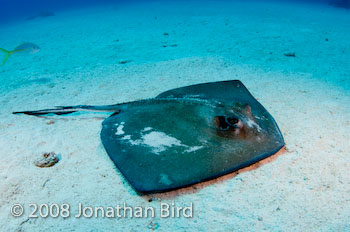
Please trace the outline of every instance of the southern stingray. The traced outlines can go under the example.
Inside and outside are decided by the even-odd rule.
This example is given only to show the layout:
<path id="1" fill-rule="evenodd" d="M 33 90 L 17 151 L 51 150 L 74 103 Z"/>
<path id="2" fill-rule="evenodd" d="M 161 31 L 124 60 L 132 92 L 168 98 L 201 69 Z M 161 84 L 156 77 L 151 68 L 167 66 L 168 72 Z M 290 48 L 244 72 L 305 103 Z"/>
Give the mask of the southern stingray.
<path id="1" fill-rule="evenodd" d="M 143 193 L 162 192 L 194 184 L 206 180 L 212 179 L 250 165 L 274 154 L 284 146 L 284 140 L 274 119 L 258 101 L 254 98 L 239 80 L 199 84 L 175 89 L 164 92 L 154 98 L 112 105 L 98 106 L 81 105 L 75 106 L 62 106 L 51 109 L 32 111 L 13 112 L 38 116 L 52 113 L 59 115 L 71 113 L 77 111 L 105 111 L 114 112 L 111 116 L 105 119 L 102 124 L 101 137 L 102 143 L 110 158 L 136 191 Z"/>

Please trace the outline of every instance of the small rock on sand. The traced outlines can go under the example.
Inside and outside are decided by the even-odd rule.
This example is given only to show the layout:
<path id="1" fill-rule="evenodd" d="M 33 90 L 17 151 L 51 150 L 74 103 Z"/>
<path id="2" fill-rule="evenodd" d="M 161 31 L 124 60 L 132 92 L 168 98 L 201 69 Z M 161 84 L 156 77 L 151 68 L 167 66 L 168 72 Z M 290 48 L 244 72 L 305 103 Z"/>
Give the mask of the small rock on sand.
<path id="1" fill-rule="evenodd" d="M 50 120 L 45 123 L 48 125 L 54 124 L 54 120 Z"/>
<path id="2" fill-rule="evenodd" d="M 295 52 L 288 52 L 283 54 L 285 55 L 283 56 L 292 57 L 296 57 Z"/>
<path id="3" fill-rule="evenodd" d="M 58 155 L 53 152 L 49 152 L 51 153 L 44 153 L 40 158 L 35 161 L 34 160 L 34 165 L 41 168 L 47 167 L 51 167 L 58 163 L 60 159 L 59 155 Z"/>

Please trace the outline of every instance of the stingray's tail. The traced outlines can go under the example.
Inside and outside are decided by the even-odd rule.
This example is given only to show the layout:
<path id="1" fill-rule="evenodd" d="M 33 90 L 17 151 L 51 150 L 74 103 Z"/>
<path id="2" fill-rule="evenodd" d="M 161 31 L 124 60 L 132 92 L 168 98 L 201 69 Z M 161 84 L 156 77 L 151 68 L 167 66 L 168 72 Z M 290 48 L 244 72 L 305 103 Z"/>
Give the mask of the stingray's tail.
<path id="1" fill-rule="evenodd" d="M 4 60 L 3 61 L 1 65 L 1 66 L 4 65 L 12 53 L 11 51 L 6 50 L 2 48 L 0 48 L 0 51 L 4 52 L 5 54 Z"/>
<path id="2" fill-rule="evenodd" d="M 116 104 L 114 105 L 95 106 L 87 105 L 67 106 L 58 106 L 57 105 L 55 109 L 46 109 L 34 111 L 25 111 L 13 112 L 13 114 L 23 114 L 37 116 L 45 115 L 50 114 L 61 115 L 73 113 L 78 111 L 82 111 L 103 112 L 110 112 L 119 113 L 121 104 Z"/>

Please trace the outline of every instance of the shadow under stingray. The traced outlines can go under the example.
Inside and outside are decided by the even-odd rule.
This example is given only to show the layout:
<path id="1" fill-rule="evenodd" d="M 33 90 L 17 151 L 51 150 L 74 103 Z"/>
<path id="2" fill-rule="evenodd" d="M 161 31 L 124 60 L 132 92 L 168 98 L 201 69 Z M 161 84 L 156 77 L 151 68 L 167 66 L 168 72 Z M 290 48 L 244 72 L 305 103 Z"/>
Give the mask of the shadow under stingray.
<path id="1" fill-rule="evenodd" d="M 215 184 L 224 184 L 226 181 L 231 179 L 237 176 L 238 174 L 254 170 L 266 164 L 272 163 L 274 161 L 280 156 L 286 153 L 286 148 L 284 145 L 278 152 L 271 156 L 255 163 L 247 167 L 240 169 L 236 171 L 217 178 L 210 180 L 198 183 L 187 187 L 162 193 L 157 193 L 145 195 L 141 195 L 145 200 L 150 201 L 153 199 L 173 199 L 181 195 L 194 194 L 198 192 L 208 186 Z"/>

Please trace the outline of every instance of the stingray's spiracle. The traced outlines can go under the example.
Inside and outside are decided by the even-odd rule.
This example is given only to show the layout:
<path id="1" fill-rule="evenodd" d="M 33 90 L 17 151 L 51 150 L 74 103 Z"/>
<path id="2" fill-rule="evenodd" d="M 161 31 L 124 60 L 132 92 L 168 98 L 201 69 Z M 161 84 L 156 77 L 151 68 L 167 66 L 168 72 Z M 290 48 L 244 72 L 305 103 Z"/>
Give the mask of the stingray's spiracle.
<path id="1" fill-rule="evenodd" d="M 227 122 L 226 117 L 224 116 L 216 116 L 215 119 L 215 121 L 217 129 L 222 130 L 220 131 L 225 131 L 229 130 L 230 126 Z"/>

